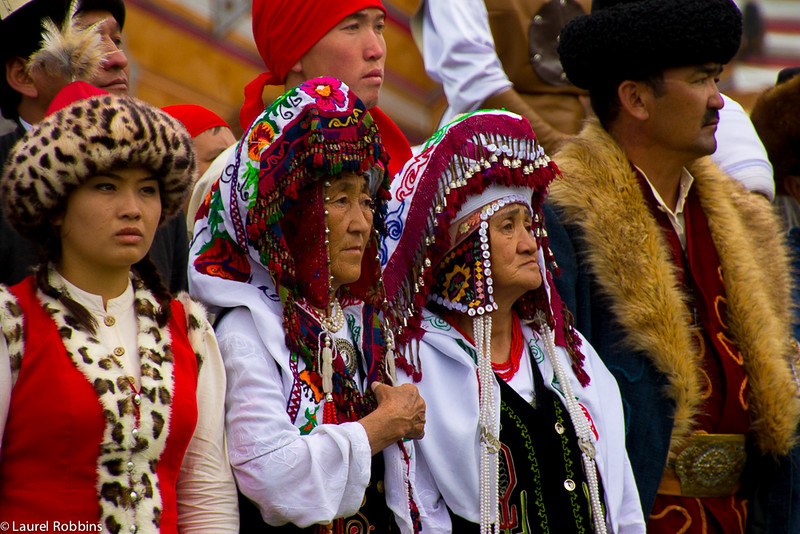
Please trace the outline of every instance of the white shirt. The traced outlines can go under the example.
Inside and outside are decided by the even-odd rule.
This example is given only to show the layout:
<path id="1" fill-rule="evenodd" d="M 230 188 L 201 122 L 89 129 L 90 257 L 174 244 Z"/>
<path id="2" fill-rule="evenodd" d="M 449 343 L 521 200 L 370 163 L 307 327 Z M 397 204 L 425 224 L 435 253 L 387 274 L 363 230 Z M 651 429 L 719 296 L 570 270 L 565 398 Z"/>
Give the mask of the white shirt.
<path id="1" fill-rule="evenodd" d="M 679 239 L 682 247 L 685 251 L 686 243 L 685 212 L 685 205 L 693 180 L 692 175 L 684 168 L 680 179 L 677 202 L 675 208 L 669 207 L 642 170 L 636 167 L 646 180 L 657 202 L 659 210 L 667 214 L 669 220 Z"/>
<path id="2" fill-rule="evenodd" d="M 415 17 L 417 26 L 421 25 L 423 58 L 427 74 L 434 80 L 442 84 L 449 105 L 442 118 L 440 125 L 446 124 L 460 114 L 477 110 L 485 100 L 513 87 L 505 73 L 496 52 L 484 0 L 425 0 Z"/>
<path id="3" fill-rule="evenodd" d="M 365 428 L 359 423 L 319 424 L 308 434 L 302 436 L 298 425 L 306 418 L 302 407 L 295 425 L 287 413 L 287 404 L 294 380 L 289 367 L 289 351 L 285 347 L 282 317 L 275 313 L 261 316 L 270 323 L 256 325 L 249 309 L 240 306 L 225 315 L 216 328 L 227 376 L 226 421 L 230 459 L 239 489 L 258 506 L 265 521 L 273 526 L 291 523 L 303 527 L 318 523 L 327 523 L 335 518 L 353 515 L 360 507 L 371 473 L 371 450 Z M 274 333 L 275 339 L 274 350 L 284 349 L 279 354 L 271 354 L 258 331 Z M 322 423 L 323 405 L 317 405 L 317 422 Z M 313 411 L 314 402 L 307 405 Z"/>
<path id="4" fill-rule="evenodd" d="M 725 95 L 721 95 L 724 101 L 724 107 L 719 113 L 719 124 L 716 132 L 717 148 L 711 158 L 714 163 L 727 174 L 741 183 L 749 190 L 763 194 L 771 201 L 775 199 L 775 187 L 773 177 L 773 170 L 766 151 L 749 118 L 742 106 Z"/>

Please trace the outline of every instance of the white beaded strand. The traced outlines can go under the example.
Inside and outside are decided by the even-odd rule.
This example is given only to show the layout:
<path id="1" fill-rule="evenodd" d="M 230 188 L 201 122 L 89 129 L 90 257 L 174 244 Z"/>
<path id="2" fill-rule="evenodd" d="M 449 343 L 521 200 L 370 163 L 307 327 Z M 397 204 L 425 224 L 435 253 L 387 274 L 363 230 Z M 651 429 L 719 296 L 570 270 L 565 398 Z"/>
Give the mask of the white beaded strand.
<path id="1" fill-rule="evenodd" d="M 553 334 L 540 311 L 537 317 L 547 354 L 553 366 L 557 379 L 562 387 L 569 414 L 578 438 L 579 446 L 581 450 L 584 469 L 589 487 L 590 497 L 590 507 L 596 534 L 607 534 L 607 529 L 599 492 L 599 485 L 594 457 L 595 451 L 592 439 L 592 433 L 587 417 L 578 403 L 574 395 L 571 384 L 562 364 L 557 356 Z"/>
<path id="2" fill-rule="evenodd" d="M 499 459 L 500 443 L 497 434 L 497 417 L 495 411 L 494 384 L 494 375 L 491 365 L 491 333 L 492 319 L 489 314 L 473 318 L 473 331 L 477 351 L 479 388 L 479 403 L 480 411 L 479 415 L 481 448 L 480 471 L 480 524 L 481 534 L 499 533 Z"/>

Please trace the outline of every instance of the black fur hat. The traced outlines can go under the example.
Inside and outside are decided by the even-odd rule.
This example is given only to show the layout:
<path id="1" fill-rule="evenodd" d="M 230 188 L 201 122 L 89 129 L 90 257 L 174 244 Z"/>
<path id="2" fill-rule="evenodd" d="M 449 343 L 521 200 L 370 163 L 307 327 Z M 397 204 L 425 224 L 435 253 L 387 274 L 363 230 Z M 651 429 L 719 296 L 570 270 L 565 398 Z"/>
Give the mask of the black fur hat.
<path id="1" fill-rule="evenodd" d="M 725 64 L 731 60 L 738 50 L 742 32 L 742 16 L 737 6 L 730 0 L 595 0 L 592 13 L 573 19 L 561 31 L 558 50 L 563 68 L 569 80 L 579 88 L 589 89 L 617 84 L 627 79 L 643 80 L 667 68 L 694 65 L 710 62 Z"/>

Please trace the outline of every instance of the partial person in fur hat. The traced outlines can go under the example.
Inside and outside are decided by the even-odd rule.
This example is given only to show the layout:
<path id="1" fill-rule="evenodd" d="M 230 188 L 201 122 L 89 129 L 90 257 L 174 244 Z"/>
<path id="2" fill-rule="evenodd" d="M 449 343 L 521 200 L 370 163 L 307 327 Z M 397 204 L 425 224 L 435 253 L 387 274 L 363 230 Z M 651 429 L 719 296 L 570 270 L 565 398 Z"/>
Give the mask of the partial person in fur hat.
<path id="1" fill-rule="evenodd" d="M 376 123 L 354 91 L 337 79 L 325 77 L 309 80 L 290 90 L 260 114 L 243 135 L 229 161 L 225 178 L 217 181 L 199 212 L 192 244 L 189 274 L 191 293 L 205 302 L 218 317 L 216 329 L 228 376 L 226 411 L 230 458 L 240 492 L 242 532 L 394 533 L 392 510 L 387 505 L 384 488 L 396 484 L 407 497 L 399 504 L 409 522 L 404 529 L 415 530 L 414 493 L 407 465 L 413 455 L 413 441 L 424 433 L 425 404 L 412 384 L 393 387 L 395 360 L 392 329 L 400 319 L 387 313 L 380 270 L 378 237 L 386 231 L 384 221 L 389 178 L 386 172 L 387 158 Z M 405 457 L 401 468 L 383 470 L 383 449 Z"/>
<path id="2" fill-rule="evenodd" d="M 238 532 L 235 486 L 225 450 L 224 433 L 225 372 L 213 332 L 202 307 L 183 294 L 173 299 L 147 255 L 157 227 L 179 210 L 196 169 L 189 138 L 182 125 L 165 113 L 134 98 L 113 96 L 82 82 L 74 82 L 57 95 L 58 108 L 26 134 L 13 150 L 0 182 L 3 209 L 16 230 L 43 246 L 42 262 L 34 274 L 13 287 L 0 287 L 0 518 L 18 523 L 53 521 L 98 525 L 109 532 Z"/>
<path id="3" fill-rule="evenodd" d="M 35 124 L 43 118 L 55 95 L 70 81 L 83 80 L 114 94 L 128 94 L 130 65 L 122 47 L 122 30 L 125 20 L 125 7 L 122 0 L 29 0 L 0 22 L 0 56 L 4 72 L 0 79 L 0 109 L 5 117 L 16 122 L 16 129 L 0 138 L 0 164 L 4 162 L 12 146 Z M 186 289 L 186 261 L 188 250 L 184 223 L 178 219 L 170 220 L 158 230 L 150 253 L 171 291 Z M 36 260 L 35 246 L 16 232 L 4 217 L 0 217 L 0 256 L 15 259 L 0 264 L 0 283 L 15 284 L 27 276 Z"/>
<path id="4" fill-rule="evenodd" d="M 565 231 L 569 239 L 551 244 L 560 267 L 578 270 L 556 280 L 557 289 L 565 301 L 574 302 L 577 324 L 617 379 L 626 408 L 627 446 L 650 533 L 800 533 L 799 485 L 791 459 L 800 415 L 797 381 L 789 362 L 794 353 L 788 251 L 782 242 L 780 224 L 766 199 L 750 193 L 722 172 L 707 158 L 717 147 L 715 135 L 723 102 L 717 84 L 722 67 L 737 53 L 741 35 L 741 13 L 731 0 L 638 0 L 596 10 L 567 24 L 561 32 L 559 51 L 566 74 L 573 83 L 588 90 L 597 118 L 553 156 L 563 176 L 552 183 L 549 200 L 559 219 L 548 219 L 551 234 Z"/>
<path id="5" fill-rule="evenodd" d="M 779 75 L 777 85 L 766 90 L 758 97 L 751 111 L 751 119 L 766 148 L 775 171 L 776 197 L 775 204 L 780 207 L 780 212 L 784 219 L 788 242 L 793 252 L 793 264 L 796 273 L 800 273 L 800 219 L 797 214 L 800 201 L 800 76 L 793 75 L 790 69 L 784 69 Z M 795 320 L 795 339 L 800 341 L 800 321 Z M 795 295 L 796 312 L 800 313 L 800 292 Z M 800 291 L 796 284 L 795 291 Z"/>

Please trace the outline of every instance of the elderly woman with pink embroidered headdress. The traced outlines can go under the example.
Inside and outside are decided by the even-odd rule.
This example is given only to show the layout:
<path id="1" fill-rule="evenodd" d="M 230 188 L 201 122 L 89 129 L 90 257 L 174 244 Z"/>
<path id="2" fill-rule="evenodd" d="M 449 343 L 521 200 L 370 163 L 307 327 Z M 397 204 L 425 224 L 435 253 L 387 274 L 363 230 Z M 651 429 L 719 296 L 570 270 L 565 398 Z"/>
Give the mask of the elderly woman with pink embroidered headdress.
<path id="1" fill-rule="evenodd" d="M 228 376 L 226 408 L 230 458 L 240 491 L 243 529 L 276 532 L 390 532 L 393 517 L 383 494 L 384 485 L 401 484 L 405 498 L 398 506 L 413 510 L 413 495 L 405 464 L 384 477 L 381 451 L 386 447 L 408 454 L 400 439 L 422 437 L 425 405 L 412 385 L 391 387 L 395 358 L 390 327 L 398 321 L 382 312 L 385 307 L 378 257 L 378 236 L 382 234 L 388 187 L 386 157 L 376 125 L 360 100 L 344 83 L 332 78 L 317 78 L 301 84 L 274 102 L 248 127 L 227 167 L 200 210 L 191 249 L 190 289 L 219 315 L 216 329 Z"/>
<path id="2" fill-rule="evenodd" d="M 484 111 L 464 116 L 439 130 L 393 182 L 387 224 L 389 237 L 383 242 L 384 280 L 392 311 L 407 316 L 399 337 L 409 362 L 416 365 L 398 370 L 399 381 L 415 381 L 427 404 L 426 436 L 417 442 L 412 476 L 417 492 L 416 502 L 424 532 L 644 532 L 644 523 L 633 476 L 625 450 L 623 411 L 616 383 L 587 341 L 570 325 L 570 316 L 555 290 L 545 263 L 551 260 L 542 212 L 542 201 L 557 170 L 540 147 L 526 119 L 504 111 Z M 389 487 L 389 501 L 405 497 Z"/>

